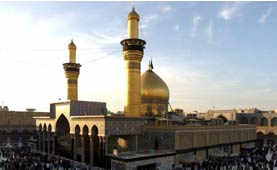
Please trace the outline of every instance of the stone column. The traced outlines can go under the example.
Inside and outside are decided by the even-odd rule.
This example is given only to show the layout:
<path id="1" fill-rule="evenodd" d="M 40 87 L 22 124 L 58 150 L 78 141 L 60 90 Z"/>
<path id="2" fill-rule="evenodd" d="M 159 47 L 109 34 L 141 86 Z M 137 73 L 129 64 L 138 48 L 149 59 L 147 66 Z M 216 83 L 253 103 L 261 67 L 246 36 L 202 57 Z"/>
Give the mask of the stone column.
<path id="1" fill-rule="evenodd" d="M 55 155 L 56 151 L 56 134 L 54 132 L 52 137 L 53 139 L 53 145 L 52 154 Z"/>
<path id="2" fill-rule="evenodd" d="M 51 153 L 50 149 L 51 151 L 51 132 L 48 132 L 47 135 L 48 139 L 47 152 L 49 155 Z"/>
<path id="3" fill-rule="evenodd" d="M 93 166 L 94 164 L 94 135 L 91 135 L 90 142 L 90 162 Z"/>
<path id="4" fill-rule="evenodd" d="M 73 143 L 74 141 L 73 146 L 73 159 L 76 160 L 77 160 L 77 141 L 78 137 L 77 139 L 77 134 L 74 134 L 74 139 Z"/>
<path id="5" fill-rule="evenodd" d="M 219 144 L 222 144 L 222 130 L 220 130 L 219 133 Z"/>
<path id="6" fill-rule="evenodd" d="M 71 155 L 71 159 L 75 160 L 74 159 L 74 142 L 75 144 L 74 138 L 74 134 L 70 134 L 70 143 Z"/>
<path id="7" fill-rule="evenodd" d="M 39 129 L 38 134 L 38 151 L 41 151 L 41 131 Z"/>
<path id="8" fill-rule="evenodd" d="M 108 137 L 110 136 L 105 136 L 104 138 L 104 142 L 103 140 L 105 148 L 103 149 L 105 149 L 104 152 L 106 155 L 108 152 Z"/>
<path id="9" fill-rule="evenodd" d="M 108 150 L 108 136 L 104 136 L 102 141 L 103 145 L 102 143 L 103 147 L 102 156 L 102 161 L 104 164 L 104 168 L 106 168 L 107 162 L 106 158 L 105 160 L 105 155 L 107 154 Z"/>
<path id="10" fill-rule="evenodd" d="M 138 151 L 138 135 L 135 135 L 135 144 L 136 142 L 135 150 Z"/>
<path id="11" fill-rule="evenodd" d="M 81 161 L 84 162 L 85 162 L 85 137 L 83 134 L 81 137 Z"/>
<path id="12" fill-rule="evenodd" d="M 43 131 L 42 133 L 44 134 L 42 134 L 43 138 L 42 141 L 43 139 L 42 143 L 43 141 L 43 152 L 46 152 L 46 146 L 45 142 L 46 138 L 45 140 L 45 133 L 47 132 Z"/>
<path id="13" fill-rule="evenodd" d="M 102 143 L 102 139 L 103 141 L 102 136 L 99 136 L 99 160 L 101 163 L 102 165 L 102 156 L 103 152 L 102 151 L 102 145 L 103 147 Z"/>

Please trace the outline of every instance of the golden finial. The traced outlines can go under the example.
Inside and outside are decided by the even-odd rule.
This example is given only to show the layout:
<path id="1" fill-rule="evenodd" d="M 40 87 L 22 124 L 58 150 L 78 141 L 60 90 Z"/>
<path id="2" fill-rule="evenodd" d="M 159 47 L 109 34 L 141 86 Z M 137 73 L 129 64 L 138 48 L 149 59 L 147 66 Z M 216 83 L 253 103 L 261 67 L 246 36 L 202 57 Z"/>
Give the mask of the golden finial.
<path id="1" fill-rule="evenodd" d="M 76 48 L 76 46 L 73 41 L 73 39 L 71 39 L 71 41 L 69 45 L 67 46 L 70 48 Z"/>
<path id="2" fill-rule="evenodd" d="M 134 4 L 133 6 L 132 4 L 132 9 L 128 16 L 128 18 L 138 19 L 139 21 L 139 16 L 135 10 Z"/>
<path id="3" fill-rule="evenodd" d="M 153 66 L 152 59 L 150 59 L 149 64 L 149 70 L 153 70 Z"/>
<path id="4" fill-rule="evenodd" d="M 135 10 L 134 5 L 134 1 L 131 2 L 132 8 L 132 10 Z"/>

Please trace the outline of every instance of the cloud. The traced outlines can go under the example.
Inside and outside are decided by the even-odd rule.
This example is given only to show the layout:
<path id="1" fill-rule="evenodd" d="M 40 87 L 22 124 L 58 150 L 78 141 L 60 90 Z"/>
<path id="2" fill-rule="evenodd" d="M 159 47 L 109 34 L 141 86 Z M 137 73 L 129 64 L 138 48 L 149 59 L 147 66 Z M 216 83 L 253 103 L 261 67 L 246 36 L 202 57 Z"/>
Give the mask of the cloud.
<path id="1" fill-rule="evenodd" d="M 146 23 L 148 23 L 156 19 L 156 17 L 157 19 L 159 15 L 157 14 L 152 14 L 148 16 L 144 19 L 145 24 Z"/>
<path id="2" fill-rule="evenodd" d="M 270 9 L 267 9 L 265 13 L 259 18 L 258 22 L 263 23 L 265 23 L 268 17 L 271 13 L 273 9 L 272 8 L 268 8 Z"/>
<path id="3" fill-rule="evenodd" d="M 214 33 L 214 26 L 212 20 L 209 22 L 209 24 L 206 29 L 205 32 L 207 33 L 208 39 L 208 43 L 211 44 L 213 43 Z"/>
<path id="4" fill-rule="evenodd" d="M 174 28 L 174 30 L 179 31 L 180 27 L 179 24 L 176 24 Z"/>
<path id="5" fill-rule="evenodd" d="M 163 12 L 168 12 L 172 10 L 172 7 L 170 6 L 164 6 L 162 9 Z"/>
<path id="6" fill-rule="evenodd" d="M 202 19 L 202 17 L 200 16 L 194 16 L 192 22 L 193 25 L 192 26 L 191 36 L 194 37 L 196 34 L 197 29 L 199 24 Z"/>
<path id="7" fill-rule="evenodd" d="M 232 4 L 226 5 L 225 6 L 223 9 L 221 9 L 218 15 L 221 19 L 222 18 L 227 21 L 230 20 L 236 16 L 239 16 L 239 12 L 241 8 L 242 3 L 240 2 L 233 2 Z"/>
<path id="8" fill-rule="evenodd" d="M 117 44 L 123 39 L 122 36 L 116 35 L 108 35 L 104 33 L 96 32 L 95 35 L 97 37 L 98 41 L 99 42 L 103 44 Z"/>
<path id="9" fill-rule="evenodd" d="M 147 28 L 150 23 L 156 20 L 159 16 L 159 14 L 153 14 L 146 16 L 143 20 L 142 18 L 142 23 L 140 27 L 141 28 Z"/>

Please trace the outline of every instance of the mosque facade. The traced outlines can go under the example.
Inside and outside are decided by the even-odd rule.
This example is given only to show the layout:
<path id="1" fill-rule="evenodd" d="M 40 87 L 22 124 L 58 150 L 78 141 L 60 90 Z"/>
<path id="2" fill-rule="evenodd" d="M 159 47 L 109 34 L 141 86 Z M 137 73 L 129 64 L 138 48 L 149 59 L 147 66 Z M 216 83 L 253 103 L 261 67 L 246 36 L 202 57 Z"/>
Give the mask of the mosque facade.
<path id="1" fill-rule="evenodd" d="M 17 144 L 26 144 L 35 139 L 36 135 L 36 121 L 32 118 L 35 116 L 46 116 L 50 114 L 47 112 L 36 112 L 35 109 L 26 109 L 26 111 L 13 111 L 9 110 L 8 106 L 0 106 L 0 145 L 11 145 L 16 143 Z"/>
<path id="2" fill-rule="evenodd" d="M 246 109 L 240 109 L 218 110 L 209 110 L 205 116 L 205 119 L 217 118 L 221 118 L 225 121 L 237 121 L 241 124 L 247 124 L 256 125 L 257 141 L 258 144 L 275 145 L 277 144 L 277 111 L 275 110 L 260 110 L 256 108 L 248 108 Z"/>
<path id="3" fill-rule="evenodd" d="M 149 69 L 141 75 L 141 62 L 143 58 L 146 42 L 139 38 L 139 22 L 140 18 L 134 7 L 128 16 L 128 38 L 121 41 L 123 59 L 125 63 L 126 86 L 124 110 L 124 116 L 111 116 L 107 114 L 106 102 L 95 102 L 78 100 L 78 78 L 81 65 L 76 62 L 76 52 L 77 48 L 73 41 L 68 45 L 69 55 L 69 62 L 64 64 L 64 69 L 66 78 L 67 96 L 67 101 L 50 104 L 50 115 L 35 117 L 36 121 L 37 137 L 37 149 L 42 152 L 58 155 L 94 166 L 110 169 L 171 169 L 193 160 L 203 159 L 220 152 L 231 154 L 238 153 L 244 144 L 252 143 L 256 143 L 256 129 L 255 125 L 226 125 L 218 126 L 214 125 L 200 126 L 195 126 L 173 125 L 170 119 L 167 118 L 169 100 L 170 94 L 169 89 L 165 82 L 153 71 L 153 64 L 150 60 Z"/>

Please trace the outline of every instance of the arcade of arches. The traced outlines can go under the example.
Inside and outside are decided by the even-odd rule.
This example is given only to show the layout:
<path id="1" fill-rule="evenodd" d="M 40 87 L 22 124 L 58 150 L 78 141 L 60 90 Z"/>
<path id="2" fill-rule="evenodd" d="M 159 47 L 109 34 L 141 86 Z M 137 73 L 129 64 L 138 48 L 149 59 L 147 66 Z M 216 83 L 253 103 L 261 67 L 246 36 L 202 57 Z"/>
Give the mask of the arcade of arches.
<path id="1" fill-rule="evenodd" d="M 67 102 L 51 103 L 50 116 L 48 117 L 35 117 L 36 121 L 36 126 L 38 134 L 38 139 L 37 148 L 39 151 L 51 154 L 59 155 L 63 157 L 92 165 L 100 167 L 104 167 L 106 164 L 105 154 L 112 153 L 113 149 L 117 149 L 119 152 L 128 151 L 135 151 L 138 147 L 138 135 L 142 133 L 144 122 L 144 118 L 134 118 L 118 116 L 108 116 L 95 113 L 94 115 L 80 114 L 79 115 L 73 114 L 75 109 L 71 109 L 76 102 L 84 102 L 82 101 L 75 101 L 72 105 L 72 101 Z M 92 105 L 98 103 L 90 102 L 86 102 Z M 92 110 L 88 110 L 83 113 L 90 113 Z"/>
<path id="2" fill-rule="evenodd" d="M 274 114 L 264 114 L 259 118 L 257 118 L 257 138 L 258 142 L 262 144 L 262 143 L 267 144 L 276 145 L 277 143 L 277 127 L 276 129 L 277 123 L 277 116 Z"/>
<path id="3" fill-rule="evenodd" d="M 47 152 L 49 154 L 54 154 L 58 155 L 78 161 L 92 164 L 98 166 L 103 159 L 101 155 L 105 150 L 105 141 L 106 137 L 98 136 L 98 127 L 96 126 L 90 127 L 86 125 L 82 127 L 76 125 L 74 129 L 74 133 L 70 133 L 70 128 L 69 123 L 66 117 L 62 114 L 57 120 L 56 125 L 55 132 L 52 131 L 52 124 L 39 124 L 38 137 L 38 150 L 43 152 Z"/>
<path id="4" fill-rule="evenodd" d="M 25 144 L 23 143 L 28 143 L 29 141 L 34 139 L 36 133 L 35 128 L 36 130 L 36 123 L 34 119 L 32 118 L 35 116 L 45 116 L 50 114 L 46 112 L 35 112 L 34 110 L 18 111 L 9 111 L 8 107 L 6 106 L 5 105 L 3 109 L 1 105 L 0 108 L 0 145 L 12 144 L 16 143 L 20 143 Z"/>
<path id="5" fill-rule="evenodd" d="M 238 113 L 237 114 L 235 110 L 225 110 L 221 111 L 209 111 L 211 115 L 212 114 L 218 118 L 225 120 L 223 121 L 232 120 L 235 118 L 231 115 L 235 115 L 236 120 L 238 120 L 240 124 L 251 124 L 256 125 L 257 139 L 258 142 L 262 144 L 277 144 L 277 115 L 275 111 L 273 113 L 272 111 L 264 112 L 243 113 L 242 112 Z"/>

